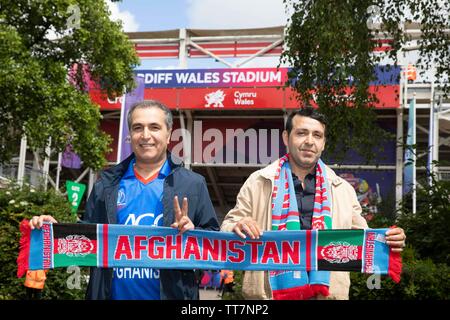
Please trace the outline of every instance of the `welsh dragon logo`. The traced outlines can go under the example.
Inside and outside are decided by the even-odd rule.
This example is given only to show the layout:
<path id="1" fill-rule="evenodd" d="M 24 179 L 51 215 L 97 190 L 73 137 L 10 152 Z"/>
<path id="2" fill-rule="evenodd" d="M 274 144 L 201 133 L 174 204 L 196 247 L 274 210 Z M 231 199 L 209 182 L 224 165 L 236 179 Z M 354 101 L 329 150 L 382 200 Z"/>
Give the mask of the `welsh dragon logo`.
<path id="1" fill-rule="evenodd" d="M 210 107 L 211 105 L 215 108 L 217 107 L 222 108 L 224 107 L 223 102 L 225 98 L 226 94 L 221 90 L 216 90 L 218 91 L 212 92 L 210 93 L 205 95 L 206 104 L 205 105 L 206 108 Z"/>
<path id="2" fill-rule="evenodd" d="M 325 260 L 331 263 L 347 263 L 350 261 L 358 259 L 358 247 L 354 245 L 350 245 L 349 243 L 345 242 L 331 242 L 326 246 L 321 249 L 321 254 Z"/>
<path id="3" fill-rule="evenodd" d="M 94 247 L 94 243 L 84 235 L 69 235 L 64 238 L 58 239 L 57 248 L 59 254 L 65 254 L 70 257 L 82 257 L 93 252 Z"/>

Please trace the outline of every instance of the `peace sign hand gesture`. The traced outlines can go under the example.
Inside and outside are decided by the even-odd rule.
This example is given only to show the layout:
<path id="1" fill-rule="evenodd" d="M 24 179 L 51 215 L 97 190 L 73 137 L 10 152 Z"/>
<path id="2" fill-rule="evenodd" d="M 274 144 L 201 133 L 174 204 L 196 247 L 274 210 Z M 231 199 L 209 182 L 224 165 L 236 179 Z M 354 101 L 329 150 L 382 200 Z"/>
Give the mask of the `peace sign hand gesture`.
<path id="1" fill-rule="evenodd" d="M 182 208 L 180 209 L 178 198 L 179 197 L 175 196 L 173 201 L 173 205 L 175 214 L 175 222 L 170 226 L 179 230 L 180 234 L 181 234 L 188 230 L 192 230 L 196 228 L 195 227 L 193 223 L 188 216 L 188 201 L 186 197 L 183 198 Z"/>

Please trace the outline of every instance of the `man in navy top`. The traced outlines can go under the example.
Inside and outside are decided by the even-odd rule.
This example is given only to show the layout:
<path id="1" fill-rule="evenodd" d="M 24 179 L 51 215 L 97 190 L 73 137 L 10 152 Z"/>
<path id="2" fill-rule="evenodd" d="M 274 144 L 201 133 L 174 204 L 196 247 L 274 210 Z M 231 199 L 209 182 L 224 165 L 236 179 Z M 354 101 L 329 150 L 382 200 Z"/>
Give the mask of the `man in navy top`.
<path id="1" fill-rule="evenodd" d="M 121 180 L 119 186 L 117 205 L 117 221 L 119 224 L 132 225 L 147 225 L 162 226 L 163 208 L 162 199 L 164 183 L 164 179 L 167 177 L 171 170 L 169 162 L 166 160 L 160 170 L 147 179 L 141 176 L 136 168 L 136 161 L 132 159 L 127 170 Z M 143 299 L 160 300 L 160 291 L 159 270 L 155 270 L 150 268 L 115 268 L 112 283 L 112 299 Z"/>
<path id="2" fill-rule="evenodd" d="M 91 223 L 112 223 L 132 225 L 170 226 L 179 229 L 181 233 L 196 228 L 211 230 L 219 230 L 219 225 L 208 192 L 205 181 L 203 177 L 184 168 L 180 161 L 174 161 L 167 149 L 170 139 L 173 120 L 170 110 L 159 102 L 152 100 L 136 103 L 130 110 L 127 117 L 133 154 L 117 165 L 102 172 L 89 197 L 83 221 Z M 86 296 L 90 299 L 199 299 L 198 285 L 200 281 L 195 270 L 177 270 L 142 268 L 91 268 L 90 279 Z M 32 228 L 41 226 L 44 221 L 56 223 L 53 217 L 45 215 L 33 218 L 30 222 Z M 179 199 L 182 199 L 181 209 Z"/>

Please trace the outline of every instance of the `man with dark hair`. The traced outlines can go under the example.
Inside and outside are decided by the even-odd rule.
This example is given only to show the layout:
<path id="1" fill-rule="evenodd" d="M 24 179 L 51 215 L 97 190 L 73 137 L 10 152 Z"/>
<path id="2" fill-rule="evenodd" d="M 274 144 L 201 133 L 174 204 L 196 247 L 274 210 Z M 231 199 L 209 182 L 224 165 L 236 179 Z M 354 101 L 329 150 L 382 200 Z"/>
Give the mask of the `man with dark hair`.
<path id="1" fill-rule="evenodd" d="M 367 228 L 367 223 L 361 215 L 362 210 L 353 187 L 322 162 L 320 157 L 325 147 L 326 120 L 324 116 L 310 106 L 293 113 L 288 117 L 283 134 L 283 141 L 287 149 L 287 154 L 268 166 L 253 173 L 243 185 L 237 197 L 236 206 L 228 212 L 221 226 L 222 231 L 231 231 L 244 238 L 258 239 L 265 230 L 280 230 L 344 229 Z M 243 281 L 243 296 L 250 299 L 321 299 L 325 297 L 332 299 L 348 299 L 349 294 L 350 278 L 348 272 L 311 271 L 307 272 L 294 271 L 281 273 L 258 271 L 245 271 Z M 389 230 L 386 237 L 387 243 L 393 251 L 400 252 L 404 246 L 406 236 L 400 227 Z"/>
<path id="2" fill-rule="evenodd" d="M 308 117 L 315 120 L 319 121 L 323 126 L 325 131 L 325 138 L 326 136 L 326 128 L 328 124 L 326 117 L 321 113 L 311 107 L 306 107 L 290 113 L 286 121 L 285 128 L 287 132 L 288 136 L 289 136 L 292 130 L 293 126 L 293 118 L 296 116 Z"/>
<path id="3" fill-rule="evenodd" d="M 91 193 L 87 202 L 85 215 L 83 221 L 87 223 L 168 226 L 180 229 L 180 233 L 196 228 L 211 230 L 219 230 L 219 225 L 208 192 L 204 177 L 186 169 L 180 165 L 181 161 L 175 161 L 167 149 L 170 139 L 173 121 L 171 111 L 158 101 L 149 100 L 132 105 L 127 117 L 133 154 L 117 165 L 102 172 Z M 91 299 L 177 299 L 181 300 L 192 299 L 199 299 L 197 272 L 190 270 L 175 270 L 143 268 L 91 268 L 90 278 L 86 298 Z M 44 221 L 56 223 L 55 219 L 50 216 L 35 216 L 30 222 L 31 228 L 40 228 Z M 183 199 L 180 209 L 179 199 Z"/>

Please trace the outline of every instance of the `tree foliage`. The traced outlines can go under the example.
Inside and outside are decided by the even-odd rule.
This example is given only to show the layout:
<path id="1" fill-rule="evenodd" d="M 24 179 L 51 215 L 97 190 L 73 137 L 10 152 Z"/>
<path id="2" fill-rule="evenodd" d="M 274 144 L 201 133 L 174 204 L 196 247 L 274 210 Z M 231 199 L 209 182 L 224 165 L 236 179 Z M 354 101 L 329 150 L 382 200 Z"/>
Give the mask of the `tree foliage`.
<path id="1" fill-rule="evenodd" d="M 33 215 L 50 214 L 59 222 L 72 223 L 76 223 L 76 218 L 71 213 L 71 208 L 68 199 L 52 190 L 47 191 L 31 189 L 27 184 L 22 188 L 12 182 L 5 188 L 0 188 L 0 263 L 2 267 L 2 271 L 0 274 L 0 300 L 25 299 L 24 277 L 17 279 L 17 259 L 19 251 L 19 243 L 20 237 L 19 224 L 24 219 L 30 219 Z M 43 299 L 56 299 L 63 300 L 82 299 L 84 298 L 86 286 L 85 275 L 87 275 L 87 268 L 78 269 L 80 277 L 74 280 L 75 272 L 70 273 L 66 268 L 51 269 L 47 274 L 47 278 L 43 292 Z"/>
<path id="2" fill-rule="evenodd" d="M 407 246 L 402 254 L 402 265 L 401 281 L 397 284 L 387 276 L 371 275 L 353 272 L 351 274 L 350 300 L 447 300 L 450 298 L 449 294 L 450 280 L 450 268 L 447 264 L 441 263 L 437 263 L 430 259 L 419 259 L 413 247 Z"/>
<path id="3" fill-rule="evenodd" d="M 433 299 L 449 299 L 450 275 L 449 263 L 450 259 L 450 243 L 449 239 L 450 227 L 448 221 L 450 217 L 450 181 L 436 180 L 432 175 L 433 184 L 429 185 L 426 179 L 419 181 L 424 188 L 417 188 L 417 210 L 414 215 L 411 210 L 411 194 L 405 195 L 401 204 L 399 215 L 395 220 L 391 217 L 379 216 L 369 222 L 369 228 L 385 228 L 395 224 L 403 228 L 407 237 L 406 242 L 407 246 L 402 254 L 403 265 L 400 283 L 396 284 L 386 277 L 382 277 L 378 289 L 369 289 L 367 285 L 368 275 L 356 273 L 351 273 L 352 284 L 350 294 L 351 299 L 363 300 L 367 299 L 388 300 Z"/>
<path id="4" fill-rule="evenodd" d="M 91 102 L 86 92 L 87 78 L 82 68 L 76 68 L 77 72 L 69 72 L 74 65 L 88 65 L 91 76 L 99 81 L 109 96 L 119 95 L 133 87 L 133 68 L 137 65 L 138 59 L 131 44 L 121 29 L 121 24 L 110 20 L 107 7 L 103 0 L 38 0 L 34 1 L 22 0 L 0 0 L 0 81 L 0 135 L 1 139 L 0 162 L 7 162 L 18 150 L 18 146 L 21 136 L 25 133 L 28 139 L 28 143 L 34 150 L 43 149 L 51 136 L 51 146 L 61 152 L 69 142 L 88 167 L 99 169 L 104 165 L 110 138 L 99 129 L 99 121 L 101 117 L 98 107 Z"/>
<path id="5" fill-rule="evenodd" d="M 418 23 L 422 34 L 421 38 L 416 41 L 418 46 L 416 49 L 419 55 L 417 65 L 423 72 L 435 68 L 436 81 L 441 83 L 442 87 L 448 95 L 450 91 L 450 35 L 448 31 L 450 27 L 450 2 L 446 0 L 387 0 L 389 1 L 376 0 L 373 4 L 380 8 L 379 12 L 380 20 L 384 26 L 382 30 L 378 30 L 378 32 L 389 34 L 393 39 L 393 50 L 388 53 L 391 58 L 396 59 L 399 51 L 405 43 L 412 40 L 412 36 L 405 33 L 404 25 L 414 23 Z M 410 50 L 410 48 L 405 48 L 405 50 Z"/>
<path id="6" fill-rule="evenodd" d="M 417 189 L 417 202 L 416 213 L 413 215 L 410 203 L 411 194 L 406 195 L 402 202 L 400 214 L 398 220 L 398 224 L 404 228 L 408 238 L 407 242 L 413 245 L 417 252 L 420 258 L 429 258 L 436 262 L 450 264 L 450 225 L 448 222 L 450 218 L 450 181 L 437 180 L 432 176 L 433 182 L 430 187 L 426 181 L 420 181 L 422 187 Z"/>
<path id="7" fill-rule="evenodd" d="M 374 104 L 377 98 L 375 94 L 369 91 L 370 82 L 374 79 L 374 67 L 387 57 L 394 59 L 393 67 L 397 64 L 397 54 L 408 39 L 401 26 L 414 20 L 421 23 L 423 38 L 418 42 L 420 58 L 419 67 L 427 68 L 433 58 L 439 79 L 448 79 L 450 68 L 449 36 L 443 30 L 449 28 L 449 19 L 450 5 L 447 1 L 412 0 L 332 0 L 283 0 L 288 8 L 292 8 L 293 13 L 286 31 L 286 48 L 281 61 L 293 67 L 289 75 L 291 85 L 297 90 L 300 101 L 307 103 L 314 102 L 329 119 L 327 143 L 330 152 L 338 151 L 338 158 L 342 158 L 347 149 L 355 149 L 368 159 L 372 158 L 382 140 L 389 138 L 389 135 L 375 124 Z M 384 35 L 392 39 L 392 50 L 382 54 L 373 54 L 374 49 L 381 44 L 375 39 Z"/>

